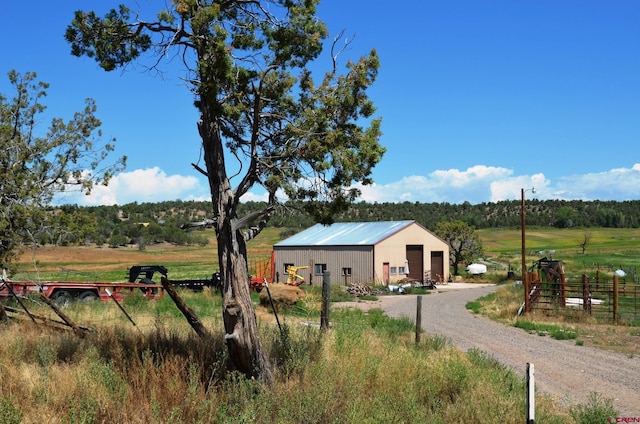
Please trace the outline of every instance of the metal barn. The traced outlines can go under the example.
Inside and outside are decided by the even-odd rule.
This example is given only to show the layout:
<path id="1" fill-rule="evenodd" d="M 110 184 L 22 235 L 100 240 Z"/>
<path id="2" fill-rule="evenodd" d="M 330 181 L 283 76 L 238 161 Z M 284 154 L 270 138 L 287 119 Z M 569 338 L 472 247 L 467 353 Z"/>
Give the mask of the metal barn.
<path id="1" fill-rule="evenodd" d="M 285 281 L 287 276 L 286 270 L 290 266 L 297 267 L 297 273 L 311 284 L 321 285 L 324 271 L 329 271 L 332 284 L 390 284 L 407 279 L 423 281 L 428 278 L 449 280 L 449 247 L 447 243 L 413 220 L 402 221 L 341 223 L 335 223 L 329 226 L 318 224 L 274 245 L 274 262 L 277 281 Z"/>

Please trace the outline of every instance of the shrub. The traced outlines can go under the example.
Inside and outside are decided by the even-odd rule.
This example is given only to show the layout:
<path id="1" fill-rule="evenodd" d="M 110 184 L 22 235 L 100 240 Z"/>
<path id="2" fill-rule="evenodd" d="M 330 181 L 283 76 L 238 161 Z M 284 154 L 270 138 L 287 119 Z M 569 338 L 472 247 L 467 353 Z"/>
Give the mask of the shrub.
<path id="1" fill-rule="evenodd" d="M 0 397 L 0 424 L 20 424 L 23 418 L 23 414 L 19 407 L 13 406 L 14 402 L 13 398 Z"/>
<path id="2" fill-rule="evenodd" d="M 608 398 L 604 398 L 600 393 L 592 392 L 589 396 L 587 404 L 583 404 L 572 407 L 569 412 L 572 418 L 579 424 L 596 424 L 609 422 L 610 417 L 614 417 L 619 415 L 612 405 L 612 400 Z"/>
<path id="3" fill-rule="evenodd" d="M 480 311 L 482 307 L 482 304 L 478 301 L 470 301 L 465 305 L 466 309 L 471 310 L 473 313 L 478 314 Z"/>

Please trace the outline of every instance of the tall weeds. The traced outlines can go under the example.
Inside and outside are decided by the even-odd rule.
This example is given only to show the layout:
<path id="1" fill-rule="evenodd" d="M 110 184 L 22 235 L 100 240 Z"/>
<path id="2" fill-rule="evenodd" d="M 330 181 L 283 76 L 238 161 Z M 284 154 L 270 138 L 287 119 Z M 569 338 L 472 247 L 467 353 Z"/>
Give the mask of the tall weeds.
<path id="1" fill-rule="evenodd" d="M 276 368 L 277 381 L 273 390 L 267 390 L 254 381 L 245 379 L 231 369 L 217 312 L 216 297 L 211 296 L 209 305 L 198 306 L 213 333 L 212 339 L 204 341 L 194 336 L 184 321 L 164 310 L 166 304 L 129 305 L 136 320 L 147 324 L 135 327 L 116 315 L 97 326 L 95 332 L 83 338 L 69 332 L 54 331 L 23 321 L 2 325 L 3 342 L 0 346 L 0 423 L 98 423 L 107 422 L 130 423 L 329 423 L 401 423 L 430 422 L 518 423 L 523 421 L 525 392 L 524 382 L 481 351 L 459 352 L 440 336 L 425 336 L 419 345 L 415 345 L 411 321 L 389 319 L 378 310 L 370 312 L 339 310 L 332 313 L 333 328 L 325 334 L 313 326 L 299 324 L 297 320 L 284 316 L 282 330 L 274 325 L 261 324 L 262 340 Z M 571 418 L 543 399 L 538 405 L 538 414 L 546 422 L 558 423 L 571 422 Z M 69 310 L 76 319 L 95 318 L 88 310 Z"/>

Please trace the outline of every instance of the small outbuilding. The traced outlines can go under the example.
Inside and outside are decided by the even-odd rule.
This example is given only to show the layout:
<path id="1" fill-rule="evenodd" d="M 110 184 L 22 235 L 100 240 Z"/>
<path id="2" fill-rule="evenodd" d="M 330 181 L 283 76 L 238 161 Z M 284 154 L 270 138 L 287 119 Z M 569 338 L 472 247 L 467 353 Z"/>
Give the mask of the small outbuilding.
<path id="1" fill-rule="evenodd" d="M 278 281 L 285 281 L 288 267 L 295 267 L 297 274 L 311 284 L 321 284 L 324 272 L 329 271 L 332 284 L 369 284 L 386 285 L 405 280 L 423 282 L 429 279 L 446 281 L 449 277 L 449 247 L 446 242 L 413 220 L 401 221 L 335 223 L 329 226 L 317 224 L 274 245 L 274 267 Z"/>

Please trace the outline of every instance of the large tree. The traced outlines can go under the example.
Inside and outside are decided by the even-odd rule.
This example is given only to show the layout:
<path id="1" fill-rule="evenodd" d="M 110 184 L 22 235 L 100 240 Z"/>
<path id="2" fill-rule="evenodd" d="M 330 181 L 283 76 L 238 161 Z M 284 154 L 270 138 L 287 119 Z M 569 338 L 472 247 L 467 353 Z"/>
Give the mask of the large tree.
<path id="1" fill-rule="evenodd" d="M 321 52 L 328 35 L 325 25 L 316 15 L 317 0 L 175 0 L 150 22 L 131 16 L 131 10 L 123 5 L 101 17 L 92 12 L 77 11 L 66 33 L 73 55 L 93 57 L 106 72 L 147 57 L 149 67 L 156 70 L 162 56 L 180 57 L 200 115 L 198 127 L 206 170 L 196 166 L 208 179 L 212 197 L 220 270 L 223 281 L 223 314 L 228 350 L 236 368 L 248 376 L 267 382 L 272 381 L 271 366 L 258 337 L 256 317 L 249 291 L 246 242 L 258 234 L 279 201 L 276 194 L 284 193 L 290 200 L 301 201 L 318 222 L 329 223 L 334 214 L 360 195 L 354 183 L 369 184 L 372 170 L 385 151 L 379 144 L 380 120 L 373 116 L 375 108 L 365 92 L 377 76 L 379 63 L 375 50 L 355 62 L 347 62 L 344 74 L 338 71 L 339 46 L 336 38 L 331 45 L 329 69 L 316 85 L 310 68 Z M 269 195 L 265 210 L 240 218 L 237 211 L 242 197 L 255 186 L 262 186 Z"/>
<path id="2" fill-rule="evenodd" d="M 106 157 L 114 148 L 114 138 L 104 142 L 101 137 L 101 122 L 95 115 L 97 107 L 93 99 L 87 99 L 83 110 L 75 113 L 73 118 L 66 122 L 60 118 L 53 118 L 48 128 L 43 128 L 41 115 L 47 108 L 40 101 L 45 96 L 49 85 L 36 80 L 37 76 L 33 71 L 23 74 L 11 70 L 7 76 L 15 90 L 15 97 L 10 98 L 0 93 L 0 260 L 3 266 L 8 265 L 24 243 L 34 241 L 35 233 L 46 217 L 41 208 L 50 203 L 54 195 L 58 192 L 76 188 L 89 194 L 94 184 L 106 184 L 114 173 L 124 168 L 126 157 L 119 158 L 112 164 L 105 164 Z"/>
<path id="3" fill-rule="evenodd" d="M 453 275 L 459 275 L 459 268 L 461 264 L 469 264 L 474 260 L 483 255 L 483 247 L 482 242 L 474 227 L 467 224 L 461 221 L 438 222 L 435 233 L 440 237 L 447 242 L 450 248 L 450 264 L 453 268 Z"/>

